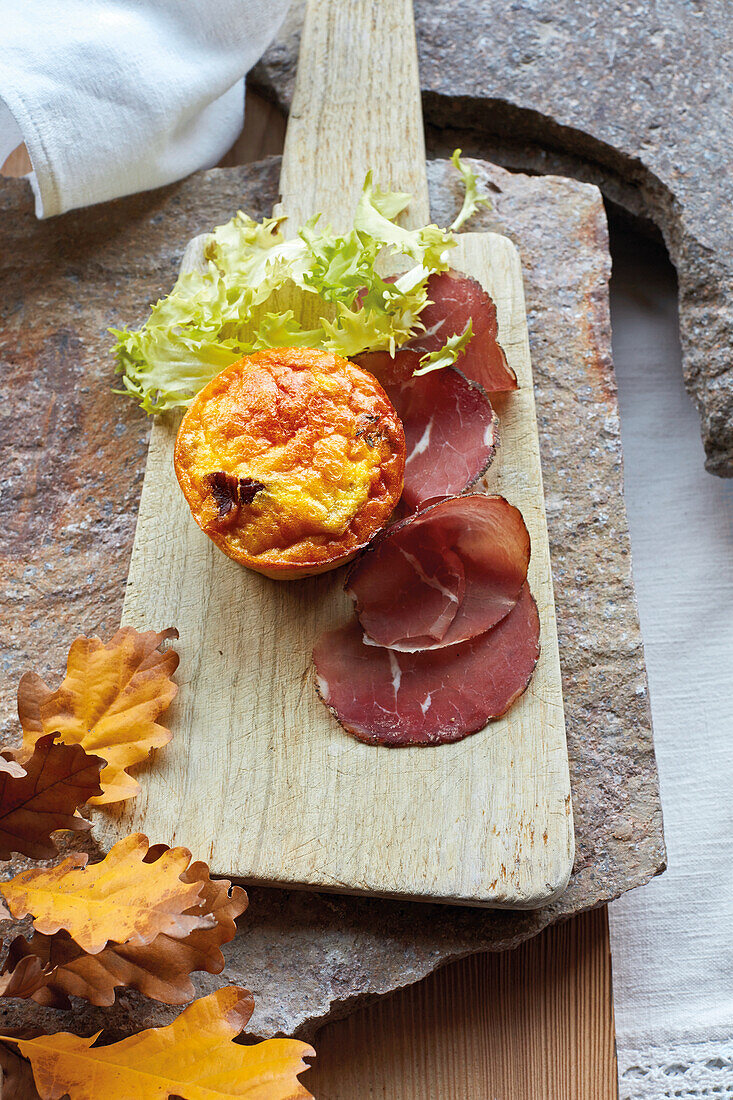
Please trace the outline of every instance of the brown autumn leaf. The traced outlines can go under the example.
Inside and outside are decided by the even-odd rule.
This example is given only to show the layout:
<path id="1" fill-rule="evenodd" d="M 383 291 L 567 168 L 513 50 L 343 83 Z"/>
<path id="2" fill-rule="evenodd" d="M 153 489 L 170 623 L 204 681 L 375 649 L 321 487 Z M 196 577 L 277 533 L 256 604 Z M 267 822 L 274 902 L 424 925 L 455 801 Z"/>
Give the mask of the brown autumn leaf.
<path id="1" fill-rule="evenodd" d="M 18 964 L 11 973 L 3 973 L 0 977 L 0 997 L 9 998 L 30 998 L 46 984 L 47 971 L 42 959 L 36 956 L 29 955 L 20 959 Z"/>
<path id="2" fill-rule="evenodd" d="M 19 919 L 31 913 L 35 931 L 50 935 L 64 928 L 88 954 L 99 953 L 109 941 L 139 945 L 149 944 L 161 933 L 181 939 L 196 929 L 212 927 L 215 921 L 213 916 L 186 912 L 196 906 L 202 892 L 202 884 L 197 881 L 187 883 L 180 877 L 188 868 L 192 854 L 184 848 L 168 849 L 153 864 L 143 861 L 148 849 L 147 838 L 141 834 L 133 834 L 117 843 L 101 862 L 88 866 L 86 853 L 75 853 L 53 867 L 27 870 L 0 884 L 0 889 L 14 918 Z"/>
<path id="3" fill-rule="evenodd" d="M 9 859 L 13 851 L 35 859 L 48 859 L 57 854 L 57 848 L 50 836 L 57 829 L 84 831 L 91 827 L 89 822 L 75 814 L 77 807 L 84 805 L 91 797 L 101 793 L 99 778 L 103 762 L 101 758 L 87 755 L 81 746 L 55 743 L 53 734 L 48 734 L 38 739 L 24 771 L 18 776 L 0 770 L 0 859 Z"/>
<path id="4" fill-rule="evenodd" d="M 34 1081 L 32 1068 L 29 1062 L 22 1058 L 16 1050 L 12 1049 L 4 1043 L 0 1043 L 0 1100 L 41 1100 Z"/>
<path id="5" fill-rule="evenodd" d="M 52 691 L 36 673 L 27 673 L 22 677 L 18 691 L 18 711 L 24 734 L 23 749 L 28 754 L 40 736 L 54 731 L 65 744 L 80 744 L 88 753 L 98 755 L 106 761 L 100 777 L 103 794 L 91 799 L 91 804 L 102 805 L 130 798 L 139 792 L 140 786 L 125 769 L 144 760 L 152 750 L 167 743 L 173 735 L 156 721 L 169 706 L 177 691 L 177 685 L 170 679 L 178 664 L 178 654 L 172 649 L 161 652 L 159 648 L 164 641 L 179 636 L 175 629 L 139 633 L 131 627 L 123 627 L 105 644 L 97 637 L 76 639 L 69 652 L 66 677 L 56 691 Z"/>
<path id="6" fill-rule="evenodd" d="M 312 1096 L 298 1080 L 298 1074 L 309 1067 L 302 1059 L 316 1054 L 309 1045 L 293 1039 L 271 1039 L 251 1046 L 232 1042 L 248 1022 L 253 1008 L 252 995 L 246 990 L 232 985 L 193 1002 L 168 1027 L 152 1028 L 108 1046 L 92 1046 L 101 1033 L 85 1039 L 63 1032 L 28 1040 L 14 1040 L 22 1055 L 30 1059 L 37 1088 L 42 1100 L 60 1100 L 67 1092 L 71 1100 L 149 1100 L 162 1100 L 175 1095 L 191 1100 L 231 1100 L 237 1096 L 246 1100 L 313 1100 Z"/>
<path id="7" fill-rule="evenodd" d="M 36 932 L 28 943 L 22 935 L 11 944 L 6 962 L 6 972 L 11 973 L 27 958 L 37 958 L 46 980 L 27 994 L 39 1003 L 53 1007 L 68 1007 L 68 995 L 81 996 L 95 1005 L 106 1006 L 114 1004 L 116 987 L 134 988 L 147 996 L 167 1004 L 185 1004 L 193 998 L 195 991 L 189 976 L 193 971 L 221 972 L 225 964 L 220 945 L 231 940 L 236 932 L 235 919 L 248 905 L 245 891 L 226 880 L 209 880 L 208 866 L 197 861 L 183 874 L 184 881 L 202 883 L 202 893 L 198 903 L 185 914 L 212 915 L 216 922 L 212 927 L 195 929 L 183 939 L 176 939 L 164 934 L 159 935 L 148 945 L 134 946 L 109 943 L 99 954 L 86 954 L 64 930 L 50 937 Z"/>

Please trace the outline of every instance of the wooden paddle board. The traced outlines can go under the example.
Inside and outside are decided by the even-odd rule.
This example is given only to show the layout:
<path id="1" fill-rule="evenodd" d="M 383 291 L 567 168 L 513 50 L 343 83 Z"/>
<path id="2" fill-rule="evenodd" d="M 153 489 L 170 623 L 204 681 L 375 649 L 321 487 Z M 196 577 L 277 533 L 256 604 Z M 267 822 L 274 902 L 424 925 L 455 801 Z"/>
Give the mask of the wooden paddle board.
<path id="1" fill-rule="evenodd" d="M 154 422 L 122 620 L 140 629 L 176 626 L 180 632 L 180 693 L 169 715 L 174 738 L 139 775 L 143 790 L 136 799 L 97 818 L 96 830 L 107 847 L 129 830 L 143 830 L 154 843 L 183 844 L 218 873 L 258 883 L 510 908 L 540 907 L 565 889 L 572 865 L 574 840 L 554 602 L 520 261 L 514 246 L 501 235 L 464 233 L 451 263 L 481 281 L 497 304 L 500 339 L 521 386 L 495 403 L 501 418 L 501 457 L 489 473 L 489 485 L 521 508 L 532 538 L 530 582 L 540 610 L 542 653 L 532 683 L 505 717 L 458 744 L 397 750 L 361 744 L 343 731 L 319 701 L 314 690 L 310 651 L 318 634 L 345 621 L 353 607 L 342 591 L 344 570 L 293 583 L 271 581 L 228 560 L 195 526 L 173 473 L 173 445 L 180 416 L 165 414 Z M 368 168 L 381 186 L 409 191 L 415 196 L 403 223 L 415 226 L 429 221 L 424 142 L 411 0 L 310 0 L 282 167 L 282 204 L 295 228 L 317 210 L 338 229 L 349 223 Z M 184 269 L 200 263 L 203 237 L 187 249 Z"/>

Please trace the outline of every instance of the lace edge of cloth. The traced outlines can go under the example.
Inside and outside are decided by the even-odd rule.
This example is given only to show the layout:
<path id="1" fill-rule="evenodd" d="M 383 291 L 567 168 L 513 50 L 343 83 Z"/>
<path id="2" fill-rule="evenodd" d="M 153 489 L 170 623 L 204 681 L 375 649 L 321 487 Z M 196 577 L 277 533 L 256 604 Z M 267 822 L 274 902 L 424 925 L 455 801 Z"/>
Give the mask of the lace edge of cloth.
<path id="1" fill-rule="evenodd" d="M 643 1049 L 619 1048 L 618 1055 L 619 1100 L 728 1100 L 733 1097 L 733 1038 L 720 1042 L 693 1042 L 661 1047 L 647 1047 Z"/>

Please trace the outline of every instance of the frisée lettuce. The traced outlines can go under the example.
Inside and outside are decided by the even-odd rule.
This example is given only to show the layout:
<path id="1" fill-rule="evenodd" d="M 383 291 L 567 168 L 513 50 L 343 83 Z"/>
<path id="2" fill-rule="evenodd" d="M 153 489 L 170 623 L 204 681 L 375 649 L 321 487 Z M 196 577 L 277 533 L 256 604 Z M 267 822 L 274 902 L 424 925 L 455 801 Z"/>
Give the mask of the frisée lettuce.
<path id="1" fill-rule="evenodd" d="M 216 228 L 205 243 L 205 268 L 181 275 L 169 295 L 156 303 L 141 330 L 110 330 L 116 338 L 115 350 L 124 388 L 150 414 L 186 405 L 209 380 L 244 354 L 271 347 L 296 346 L 322 347 L 349 358 L 366 350 L 387 349 L 394 355 L 396 348 L 423 329 L 419 316 L 428 302 L 427 283 L 430 274 L 448 269 L 450 251 L 456 242 L 452 231 L 431 224 L 411 231 L 395 223 L 410 201 L 410 194 L 380 191 L 368 174 L 349 232 L 338 235 L 315 214 L 291 239 L 283 233 L 284 217 L 265 218 L 258 223 L 241 211 L 227 223 Z M 427 370 L 452 363 L 470 338 L 469 331 L 451 339 L 442 350 L 424 358 Z M 377 259 L 400 257 L 389 263 L 407 270 L 394 281 L 385 280 L 377 270 Z M 454 161 L 472 194 L 472 211 L 476 202 L 475 176 L 454 154 Z"/>
<path id="2" fill-rule="evenodd" d="M 415 375 L 421 375 L 453 365 L 459 358 L 473 335 L 472 326 L 472 321 L 469 319 L 462 333 L 457 333 L 447 338 L 445 345 L 437 351 L 425 354 L 420 361 L 420 367 L 415 371 Z"/>
<path id="3" fill-rule="evenodd" d="M 461 149 L 457 148 L 450 158 L 454 166 L 463 178 L 465 189 L 464 200 L 461 209 L 449 228 L 453 231 L 458 231 L 466 221 L 474 215 L 480 205 L 484 205 L 491 210 L 492 204 L 488 195 L 479 193 L 476 175 L 465 162 L 461 160 Z"/>

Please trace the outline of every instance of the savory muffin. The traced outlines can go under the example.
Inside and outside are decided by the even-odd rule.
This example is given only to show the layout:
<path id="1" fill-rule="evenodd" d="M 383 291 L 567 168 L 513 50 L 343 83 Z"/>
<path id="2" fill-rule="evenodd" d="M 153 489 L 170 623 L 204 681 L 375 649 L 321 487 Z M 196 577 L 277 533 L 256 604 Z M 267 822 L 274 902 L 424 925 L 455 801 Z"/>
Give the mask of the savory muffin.
<path id="1" fill-rule="evenodd" d="M 387 522 L 402 492 L 406 444 L 400 419 L 381 386 L 372 375 L 332 352 L 300 348 L 275 348 L 246 356 L 221 372 L 196 396 L 180 424 L 175 450 L 175 472 L 196 522 L 226 555 L 250 568 L 276 579 L 294 579 L 330 570 L 350 560 Z"/>

